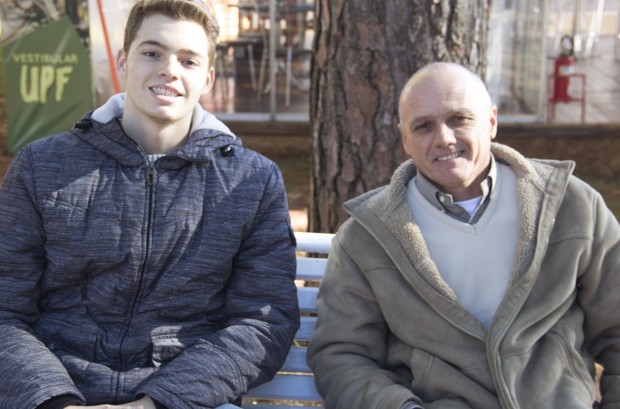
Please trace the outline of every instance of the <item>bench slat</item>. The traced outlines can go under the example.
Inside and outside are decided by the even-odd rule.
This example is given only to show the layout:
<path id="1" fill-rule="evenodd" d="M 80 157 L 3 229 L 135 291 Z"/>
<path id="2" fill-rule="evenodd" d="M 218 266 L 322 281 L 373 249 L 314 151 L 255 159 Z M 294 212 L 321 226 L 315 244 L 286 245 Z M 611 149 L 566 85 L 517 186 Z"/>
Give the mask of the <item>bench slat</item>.
<path id="1" fill-rule="evenodd" d="M 318 291 L 318 287 L 298 287 L 297 290 L 298 300 L 300 311 L 301 312 L 309 313 L 316 312 L 316 301 Z"/>
<path id="2" fill-rule="evenodd" d="M 245 396 L 246 398 L 261 399 L 287 400 L 306 401 L 321 401 L 321 397 L 316 390 L 314 383 L 314 377 L 310 375 L 293 375 L 277 374 L 273 380 L 249 391 Z"/>
<path id="3" fill-rule="evenodd" d="M 325 270 L 327 259 L 323 258 L 315 258 L 297 257 L 297 267 L 296 278 L 302 280 L 314 280 L 319 281 L 322 277 Z"/>
<path id="4" fill-rule="evenodd" d="M 295 232 L 295 235 L 297 243 L 297 250 L 302 251 L 314 253 L 321 253 L 326 254 L 330 252 L 331 248 L 331 242 L 335 234 L 322 233 L 300 232 Z"/>
<path id="5" fill-rule="evenodd" d="M 292 347 L 280 371 L 282 372 L 305 373 L 309 375 L 311 374 L 311 370 L 307 364 L 306 359 L 307 347 Z"/>
<path id="6" fill-rule="evenodd" d="M 310 340 L 316 326 L 317 317 L 308 317 L 302 316 L 300 319 L 300 327 L 296 334 L 295 338 L 298 340 L 302 340 L 306 341 Z"/>

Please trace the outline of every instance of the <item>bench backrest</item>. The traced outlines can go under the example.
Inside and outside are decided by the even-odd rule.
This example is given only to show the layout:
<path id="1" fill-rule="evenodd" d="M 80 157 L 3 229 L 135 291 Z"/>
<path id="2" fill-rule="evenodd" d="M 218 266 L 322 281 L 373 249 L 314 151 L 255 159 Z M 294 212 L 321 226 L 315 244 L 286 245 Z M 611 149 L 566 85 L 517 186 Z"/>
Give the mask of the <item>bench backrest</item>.
<path id="1" fill-rule="evenodd" d="M 326 257 L 331 249 L 331 242 L 334 235 L 325 233 L 308 233 L 296 232 L 297 246 L 297 269 L 296 273 L 301 324 L 293 345 L 283 366 L 273 380 L 248 392 L 243 399 L 243 407 L 250 409 L 298 409 L 322 407 L 321 398 L 315 388 L 314 381 L 311 371 L 306 362 L 306 356 L 307 346 L 316 325 L 316 299 L 318 291 L 318 285 L 325 271 Z"/>

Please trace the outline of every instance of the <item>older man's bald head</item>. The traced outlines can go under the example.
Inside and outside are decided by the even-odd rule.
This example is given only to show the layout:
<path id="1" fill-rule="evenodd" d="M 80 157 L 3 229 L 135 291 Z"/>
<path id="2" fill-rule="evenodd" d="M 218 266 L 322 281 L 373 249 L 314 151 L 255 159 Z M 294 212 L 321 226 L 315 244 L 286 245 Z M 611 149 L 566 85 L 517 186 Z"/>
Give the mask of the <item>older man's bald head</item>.
<path id="1" fill-rule="evenodd" d="M 492 101 L 484 83 L 479 76 L 465 67 L 456 63 L 444 62 L 434 62 L 422 68 L 412 75 L 405 85 L 401 92 L 399 100 L 399 115 L 402 121 L 403 107 L 407 102 L 410 97 L 410 93 L 415 91 L 416 87 L 421 83 L 430 82 L 444 83 L 447 81 L 456 84 L 467 85 L 476 89 L 476 93 L 491 109 L 492 105 Z"/>

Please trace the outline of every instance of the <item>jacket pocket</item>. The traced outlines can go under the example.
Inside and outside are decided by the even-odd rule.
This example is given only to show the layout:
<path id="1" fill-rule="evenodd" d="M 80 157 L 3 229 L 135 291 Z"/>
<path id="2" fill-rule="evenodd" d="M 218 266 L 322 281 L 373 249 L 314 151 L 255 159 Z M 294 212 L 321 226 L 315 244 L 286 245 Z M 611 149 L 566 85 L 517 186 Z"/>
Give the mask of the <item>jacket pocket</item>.
<path id="1" fill-rule="evenodd" d="M 562 350 L 566 356 L 566 361 L 573 375 L 578 376 L 586 385 L 592 382 L 593 373 L 588 370 L 588 364 L 594 369 L 594 360 L 590 358 L 582 356 L 573 346 L 577 338 L 574 331 L 565 326 L 558 326 L 548 333 L 548 334 L 560 344 Z"/>
<path id="2" fill-rule="evenodd" d="M 151 337 L 152 347 L 152 362 L 155 367 L 158 367 L 170 361 L 187 347 L 179 338 L 178 334 L 167 334 L 165 335 L 156 335 Z"/>
<path id="3" fill-rule="evenodd" d="M 549 332 L 549 337 L 558 343 L 560 347 L 559 350 L 562 351 L 566 359 L 568 369 L 575 378 L 581 380 L 586 387 L 590 390 L 593 383 L 594 373 L 594 360 L 588 356 L 581 355 L 574 346 L 576 342 L 576 335 L 574 331 L 564 325 L 560 325 Z M 587 369 L 589 365 L 592 370 Z"/>
<path id="4" fill-rule="evenodd" d="M 170 361 L 186 349 L 200 343 L 208 343 L 207 338 L 215 332 L 221 329 L 220 323 L 209 323 L 201 322 L 199 323 L 187 323 L 181 326 L 176 325 L 170 326 L 161 326 L 152 332 L 150 337 L 152 346 L 151 359 L 153 366 L 158 367 Z"/>
<path id="5" fill-rule="evenodd" d="M 590 408 L 595 399 L 594 381 L 587 368 L 587 356 L 580 356 L 580 350 L 575 346 L 581 344 L 577 337 L 577 333 L 565 325 L 558 324 L 542 335 L 528 350 L 517 353 L 502 355 L 501 360 L 503 382 L 510 387 L 510 392 L 517 402 L 531 402 L 536 403 L 531 407 L 544 408 Z"/>
<path id="6" fill-rule="evenodd" d="M 419 349 L 413 349 L 410 360 L 410 364 L 413 377 L 411 388 L 415 395 L 422 399 L 425 404 L 445 399 L 452 401 L 461 401 L 463 405 L 457 405 L 456 407 L 483 409 L 497 409 L 498 403 L 496 396 L 481 385 L 466 375 L 463 371 L 439 358 Z"/>

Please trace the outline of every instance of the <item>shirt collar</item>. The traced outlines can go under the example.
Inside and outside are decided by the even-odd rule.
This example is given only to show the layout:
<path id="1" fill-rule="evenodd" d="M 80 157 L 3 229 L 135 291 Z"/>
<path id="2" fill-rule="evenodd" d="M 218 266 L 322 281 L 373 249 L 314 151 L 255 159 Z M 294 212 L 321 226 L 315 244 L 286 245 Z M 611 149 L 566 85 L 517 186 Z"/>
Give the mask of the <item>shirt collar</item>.
<path id="1" fill-rule="evenodd" d="M 425 199 L 439 210 L 454 213 L 452 209 L 456 206 L 452 195 L 441 191 L 427 178 L 425 176 L 418 172 L 415 177 L 415 182 L 418 189 Z M 484 203 L 488 198 L 492 198 L 494 191 L 497 178 L 497 164 L 492 154 L 489 172 L 486 178 L 481 182 L 482 198 L 480 203 Z"/>

